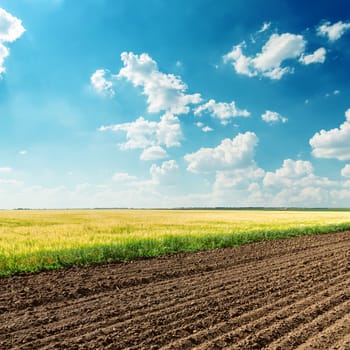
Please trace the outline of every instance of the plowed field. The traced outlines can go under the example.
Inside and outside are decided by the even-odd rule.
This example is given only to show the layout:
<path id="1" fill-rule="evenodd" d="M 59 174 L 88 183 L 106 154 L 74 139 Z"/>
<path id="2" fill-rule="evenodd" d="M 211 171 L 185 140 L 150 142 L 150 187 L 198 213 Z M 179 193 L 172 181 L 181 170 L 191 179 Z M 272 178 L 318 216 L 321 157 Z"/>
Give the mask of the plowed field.
<path id="1" fill-rule="evenodd" d="M 74 268 L 58 271 L 0 279 L 0 349 L 220 349 L 350 349 L 350 232 L 332 234 L 258 243 L 235 248 L 188 254 L 182 254 L 122 264 L 113 264 L 84 268 Z"/>

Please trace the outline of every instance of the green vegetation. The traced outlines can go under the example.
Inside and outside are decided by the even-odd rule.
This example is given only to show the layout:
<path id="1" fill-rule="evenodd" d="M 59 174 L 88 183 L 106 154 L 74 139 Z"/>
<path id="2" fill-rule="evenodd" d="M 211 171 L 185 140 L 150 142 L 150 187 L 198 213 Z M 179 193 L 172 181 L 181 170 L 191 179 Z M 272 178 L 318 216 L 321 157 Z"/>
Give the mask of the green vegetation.
<path id="1" fill-rule="evenodd" d="M 308 234 L 332 232 L 350 229 L 350 211 L 310 211 L 228 210 L 88 210 L 20 211 L 0 211 L 0 275 L 3 276 L 17 273 L 59 268 L 74 265 L 83 265 L 102 262 L 125 261 L 143 257 L 150 257 L 182 251 L 192 251 L 234 246 L 261 240 L 285 238 Z"/>

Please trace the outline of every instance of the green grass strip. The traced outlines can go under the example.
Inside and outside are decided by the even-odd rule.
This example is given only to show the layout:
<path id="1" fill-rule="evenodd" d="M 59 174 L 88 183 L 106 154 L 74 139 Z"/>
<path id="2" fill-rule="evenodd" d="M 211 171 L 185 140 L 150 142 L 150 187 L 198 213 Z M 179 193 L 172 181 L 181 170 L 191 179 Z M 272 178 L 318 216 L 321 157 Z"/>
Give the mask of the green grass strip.
<path id="1" fill-rule="evenodd" d="M 31 273 L 46 270 L 50 270 L 74 266 L 84 266 L 94 264 L 112 262 L 123 262 L 143 258 L 153 257 L 181 252 L 192 252 L 196 251 L 238 246 L 249 243 L 267 240 L 282 239 L 306 235 L 327 233 L 343 231 L 350 229 L 350 223 L 342 224 L 295 228 L 275 231 L 271 230 L 268 231 L 260 230 L 244 233 L 216 234 L 190 235 L 166 235 L 156 238 L 133 239 L 118 244 L 98 245 L 84 247 L 71 249 L 65 249 L 54 251 L 44 251 L 23 255 L 16 255 L 6 256 L 0 253 L 0 276 L 4 277 L 21 273 Z"/>

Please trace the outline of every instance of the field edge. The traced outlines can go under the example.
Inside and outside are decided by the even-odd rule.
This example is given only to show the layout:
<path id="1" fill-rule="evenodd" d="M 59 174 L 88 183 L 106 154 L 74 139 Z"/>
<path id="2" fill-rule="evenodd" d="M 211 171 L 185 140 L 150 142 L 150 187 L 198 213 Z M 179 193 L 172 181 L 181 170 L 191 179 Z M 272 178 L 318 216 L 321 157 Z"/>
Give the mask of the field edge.
<path id="1" fill-rule="evenodd" d="M 21 274 L 28 274 L 43 271 L 61 269 L 76 266 L 84 266 L 108 263 L 126 262 L 144 258 L 151 258 L 178 253 L 202 251 L 223 248 L 237 247 L 249 243 L 311 235 L 340 232 L 350 230 L 350 223 L 344 223 L 333 225 L 320 225 L 308 227 L 298 227 L 273 231 L 259 230 L 243 233 L 216 234 L 196 235 L 165 235 L 158 238 L 145 238 L 119 244 L 87 246 L 76 249 L 68 249 L 52 251 L 40 251 L 40 253 L 17 256 L 10 258 L 0 254 L 0 277 L 6 277 Z"/>

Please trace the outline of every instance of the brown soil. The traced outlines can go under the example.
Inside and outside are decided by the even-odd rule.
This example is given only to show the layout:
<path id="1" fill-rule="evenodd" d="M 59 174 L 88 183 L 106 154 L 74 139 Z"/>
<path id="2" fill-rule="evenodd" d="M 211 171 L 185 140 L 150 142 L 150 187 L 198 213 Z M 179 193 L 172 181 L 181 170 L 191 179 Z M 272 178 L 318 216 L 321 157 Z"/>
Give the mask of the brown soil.
<path id="1" fill-rule="evenodd" d="M 78 268 L 0 279 L 0 349 L 220 349 L 350 349 L 350 232 L 251 244 L 239 248 L 225 249 L 189 254 L 182 254 L 122 264 L 112 264 L 86 268 Z"/>

